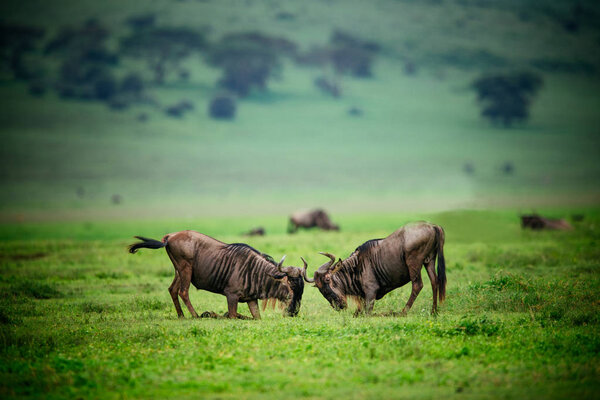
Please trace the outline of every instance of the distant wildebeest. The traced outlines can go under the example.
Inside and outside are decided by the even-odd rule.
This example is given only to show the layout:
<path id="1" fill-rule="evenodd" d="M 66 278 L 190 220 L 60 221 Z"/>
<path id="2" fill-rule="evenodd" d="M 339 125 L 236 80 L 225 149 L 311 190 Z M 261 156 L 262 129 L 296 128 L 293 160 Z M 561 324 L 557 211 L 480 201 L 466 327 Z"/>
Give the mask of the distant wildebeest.
<path id="1" fill-rule="evenodd" d="M 315 284 L 322 294 L 335 309 L 346 309 L 348 297 L 356 299 L 358 303 L 356 314 L 363 312 L 367 314 L 371 313 L 375 300 L 381 299 L 387 293 L 412 281 L 412 290 L 409 300 L 401 313 L 405 314 L 408 312 L 423 286 L 420 267 L 425 266 L 432 286 L 433 296 L 432 314 L 437 312 L 438 294 L 440 303 L 444 300 L 446 283 L 445 262 L 443 251 L 445 236 L 442 227 L 428 223 L 422 222 L 404 226 L 385 238 L 370 240 L 361 245 L 347 259 L 335 261 L 336 257 L 328 253 L 320 253 L 330 258 L 330 261 L 322 265 L 314 274 L 314 278 L 309 280 L 304 273 L 303 278 L 308 282 Z M 437 255 L 437 275 L 435 269 L 435 259 Z"/>
<path id="2" fill-rule="evenodd" d="M 309 211 L 299 211 L 292 214 L 289 221 L 288 228 L 288 233 L 295 233 L 300 227 L 307 228 L 317 227 L 324 230 L 339 230 L 339 226 L 333 223 L 325 211 L 321 209 L 317 209 Z"/>
<path id="3" fill-rule="evenodd" d="M 160 241 L 136 236 L 141 242 L 132 244 L 129 248 L 129 253 L 134 253 L 141 248 L 159 249 L 164 247 L 175 268 L 175 278 L 170 286 L 169 291 L 179 317 L 184 317 L 178 298 L 179 294 L 193 317 L 199 317 L 189 299 L 190 282 L 197 288 L 224 295 L 227 299 L 229 319 L 241 317 L 237 312 L 238 302 L 246 302 L 254 319 L 261 319 L 257 299 L 277 299 L 286 305 L 286 315 L 296 316 L 299 310 L 304 287 L 301 268 L 291 267 L 282 267 L 285 255 L 278 264 L 270 257 L 245 244 L 239 243 L 227 244 L 200 233 L 188 230 L 169 234 Z"/>
<path id="4" fill-rule="evenodd" d="M 262 227 L 256 227 L 243 234 L 246 236 L 264 236 L 266 233 L 265 229 Z"/>
<path id="5" fill-rule="evenodd" d="M 521 215 L 521 222 L 522 228 L 529 228 L 533 230 L 540 230 L 544 229 L 555 230 L 569 230 L 573 228 L 566 220 L 562 219 L 551 219 L 542 217 L 536 214 L 530 215 Z"/>

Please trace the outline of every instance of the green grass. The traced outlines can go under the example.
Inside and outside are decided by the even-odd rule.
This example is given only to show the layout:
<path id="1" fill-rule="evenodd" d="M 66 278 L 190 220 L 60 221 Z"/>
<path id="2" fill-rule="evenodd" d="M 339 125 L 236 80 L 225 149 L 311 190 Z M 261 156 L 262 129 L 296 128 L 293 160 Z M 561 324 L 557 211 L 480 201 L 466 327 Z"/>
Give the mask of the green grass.
<path id="1" fill-rule="evenodd" d="M 599 388 L 600 308 L 596 297 L 600 289 L 598 248 L 600 213 L 597 209 L 546 211 L 555 217 L 583 212 L 585 219 L 567 232 L 529 232 L 520 229 L 517 211 L 461 211 L 430 214 L 373 214 L 341 215 L 334 219 L 343 227 L 341 233 L 307 232 L 285 235 L 285 217 L 269 216 L 262 221 L 268 232 L 266 237 L 246 238 L 238 234 L 259 222 L 259 217 L 165 220 L 0 224 L 0 396 L 4 398 L 250 398 L 442 398 L 594 398 Z M 448 282 L 447 300 L 436 317 L 429 316 L 431 293 L 428 281 L 407 318 L 384 316 L 402 308 L 411 290 L 407 287 L 395 290 L 375 304 L 375 317 L 352 318 L 352 310 L 334 312 L 315 287 L 306 287 L 299 318 L 283 318 L 279 309 L 264 311 L 262 321 L 178 320 L 167 290 L 172 278 L 172 266 L 163 250 L 143 250 L 133 256 L 125 252 L 133 234 L 159 238 L 168 231 L 193 228 L 228 242 L 244 241 L 277 258 L 287 253 L 287 265 L 300 265 L 300 256 L 307 258 L 310 273 L 326 260 L 316 252 L 329 251 L 343 258 L 366 239 L 384 236 L 405 222 L 424 218 L 445 227 Z M 195 290 L 190 298 L 198 311 L 226 312 L 225 297 Z M 240 312 L 249 316 L 248 308 L 241 304 Z"/>

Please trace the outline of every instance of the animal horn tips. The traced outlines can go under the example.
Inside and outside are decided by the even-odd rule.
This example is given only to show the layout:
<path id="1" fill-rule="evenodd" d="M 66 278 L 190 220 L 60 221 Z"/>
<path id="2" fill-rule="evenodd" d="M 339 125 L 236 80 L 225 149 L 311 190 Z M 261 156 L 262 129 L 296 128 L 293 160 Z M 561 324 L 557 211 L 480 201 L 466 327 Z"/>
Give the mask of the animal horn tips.
<path id="1" fill-rule="evenodd" d="M 281 268 L 286 257 L 286 255 L 284 255 L 281 260 L 278 264 L 278 266 L 277 264 L 278 268 Z"/>
<path id="2" fill-rule="evenodd" d="M 327 257 L 332 261 L 329 262 L 334 263 L 335 261 L 335 256 L 329 253 L 323 252 L 318 253 L 321 254 Z"/>

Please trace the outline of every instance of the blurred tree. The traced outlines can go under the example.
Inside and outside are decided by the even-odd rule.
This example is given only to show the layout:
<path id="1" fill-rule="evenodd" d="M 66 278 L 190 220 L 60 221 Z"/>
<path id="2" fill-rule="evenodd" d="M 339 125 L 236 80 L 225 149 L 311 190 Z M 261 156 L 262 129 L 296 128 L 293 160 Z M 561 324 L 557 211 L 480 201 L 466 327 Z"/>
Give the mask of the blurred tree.
<path id="1" fill-rule="evenodd" d="M 118 60 L 117 55 L 109 50 L 105 44 L 110 35 L 108 29 L 95 19 L 86 21 L 81 27 L 66 27 L 60 30 L 56 36 L 49 41 L 45 48 L 45 54 L 58 56 L 61 60 L 56 86 L 61 97 L 85 99 L 94 99 L 106 101 L 113 97 L 118 92 L 118 83 L 111 68 L 117 64 Z"/>
<path id="2" fill-rule="evenodd" d="M 38 41 L 44 36 L 44 30 L 36 27 L 21 25 L 0 24 L 0 60 L 13 75 L 14 79 L 31 79 L 34 75 L 32 69 L 24 61 L 25 55 L 35 49 Z"/>
<path id="3" fill-rule="evenodd" d="M 374 42 L 363 40 L 344 32 L 335 30 L 333 33 L 330 40 L 332 47 L 332 62 L 337 72 L 344 73 L 348 73 L 357 77 L 368 77 L 372 76 L 371 68 L 374 56 L 380 50 L 379 45 Z"/>
<path id="4" fill-rule="evenodd" d="M 137 30 L 147 29 L 151 28 L 155 26 L 156 19 L 156 15 L 152 13 L 145 14 L 141 14 L 132 16 L 125 21 L 132 29 Z"/>
<path id="5" fill-rule="evenodd" d="M 151 103 L 151 99 L 144 95 L 145 84 L 140 75 L 132 72 L 128 74 L 119 82 L 115 82 L 115 91 L 109 99 L 108 106 L 115 110 L 122 110 L 128 108 L 132 103 L 142 102 Z"/>
<path id="6" fill-rule="evenodd" d="M 126 37 L 121 40 L 121 51 L 125 55 L 142 59 L 146 61 L 149 67 L 154 73 L 156 83 L 163 84 L 167 74 L 171 69 L 177 71 L 181 70 L 180 65 L 181 61 L 189 56 L 194 52 L 198 52 L 205 47 L 205 37 L 204 33 L 185 28 L 159 28 L 151 25 L 147 28 L 140 28 L 135 30 L 130 36 Z"/>
<path id="7" fill-rule="evenodd" d="M 280 66 L 280 58 L 286 56 L 293 56 L 296 52 L 296 45 L 284 38 L 272 37 L 256 32 L 227 35 L 211 48 L 208 59 L 209 63 L 223 69 L 223 75 L 218 84 L 241 96 L 247 96 L 253 87 L 264 91 L 268 79 L 273 76 L 276 71 Z"/>
<path id="8" fill-rule="evenodd" d="M 124 77 L 120 85 L 120 92 L 130 94 L 135 98 L 139 98 L 142 96 L 144 89 L 144 83 L 142 79 L 138 74 L 134 73 L 130 73 Z"/>
<path id="9" fill-rule="evenodd" d="M 478 100 L 481 106 L 481 115 L 489 119 L 495 124 L 502 124 L 508 128 L 514 121 L 523 121 L 527 119 L 529 115 L 529 108 L 531 101 L 543 84 L 542 78 L 537 74 L 526 72 L 517 72 L 519 73 L 501 74 L 496 74 L 481 77 L 474 81 L 473 86 L 477 93 Z"/>
<path id="10" fill-rule="evenodd" d="M 236 111 L 236 106 L 235 99 L 231 96 L 223 94 L 214 97 L 211 102 L 209 106 L 209 113 L 213 119 L 234 119 Z"/>
<path id="11" fill-rule="evenodd" d="M 331 65 L 338 74 L 349 74 L 356 77 L 368 77 L 372 76 L 372 65 L 375 55 L 379 52 L 380 48 L 377 43 L 361 39 L 344 32 L 335 30 L 332 34 L 328 45 L 321 47 L 314 47 L 307 52 L 296 57 L 296 61 L 301 64 L 325 67 Z"/>
<path id="12" fill-rule="evenodd" d="M 334 97 L 340 97 L 342 92 L 340 85 L 336 79 L 330 79 L 326 77 L 322 76 L 315 79 L 314 82 L 315 86 L 317 87 L 325 93 L 327 93 Z"/>
<path id="13" fill-rule="evenodd" d="M 355 77 L 366 78 L 372 76 L 372 66 L 375 55 L 379 52 L 380 48 L 377 43 L 361 39 L 345 32 L 336 30 L 332 34 L 329 42 L 326 46 L 314 47 L 304 53 L 297 55 L 295 61 L 302 65 L 318 66 L 324 69 L 324 75 L 314 80 L 315 86 L 325 93 L 332 95 L 334 97 L 340 97 L 342 92 L 341 87 L 341 75 L 350 75 Z"/>
<path id="14" fill-rule="evenodd" d="M 65 27 L 60 30 L 57 35 L 48 42 L 45 48 L 45 55 L 52 55 L 56 54 L 65 58 L 74 59 L 95 64 L 108 64 L 113 65 L 117 63 L 118 59 L 117 55 L 107 49 L 106 42 L 110 35 L 109 30 L 97 20 L 91 19 L 84 23 L 82 27 Z"/>

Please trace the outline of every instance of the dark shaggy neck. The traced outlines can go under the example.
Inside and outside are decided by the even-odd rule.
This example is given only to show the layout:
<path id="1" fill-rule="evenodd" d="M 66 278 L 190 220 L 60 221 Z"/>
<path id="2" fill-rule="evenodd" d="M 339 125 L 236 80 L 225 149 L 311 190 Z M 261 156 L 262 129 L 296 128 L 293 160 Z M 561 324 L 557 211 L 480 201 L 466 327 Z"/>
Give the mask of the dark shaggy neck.
<path id="1" fill-rule="evenodd" d="M 383 283 L 387 282 L 388 278 L 382 267 L 380 256 L 381 243 L 382 239 L 375 239 L 365 242 L 360 246 L 346 259 L 341 261 L 342 265 L 339 269 L 332 277 L 335 286 L 343 293 L 347 296 L 355 296 L 361 298 L 365 298 L 365 292 L 362 283 L 362 274 L 367 269 L 372 270 L 378 283 Z"/>
<path id="2" fill-rule="evenodd" d="M 233 244 L 225 247 L 223 257 L 234 261 L 239 269 L 240 286 L 243 292 L 241 299 L 246 301 L 257 299 L 275 298 L 287 304 L 291 296 L 289 287 L 283 282 L 272 277 L 281 275 L 276 265 L 271 257 L 263 255 L 249 246 L 241 244 Z"/>
<path id="3" fill-rule="evenodd" d="M 301 299 L 303 294 L 304 286 L 304 282 L 301 277 L 295 282 L 289 283 L 292 296 L 287 309 L 287 314 L 291 316 L 295 316 L 298 314 L 301 304 Z M 287 279 L 293 279 L 292 277 Z"/>
<path id="4" fill-rule="evenodd" d="M 362 280 L 363 265 L 362 265 L 355 253 L 345 260 L 341 261 L 342 265 L 336 273 L 332 275 L 332 285 L 339 290 L 339 291 L 347 296 L 351 296 L 364 297 L 364 291 L 361 284 Z"/>
<path id="5" fill-rule="evenodd" d="M 290 287 L 283 281 L 277 280 L 271 277 L 267 277 L 263 282 L 262 290 L 260 292 L 258 298 L 261 299 L 273 298 L 279 300 L 287 305 L 290 300 L 292 293 Z"/>

